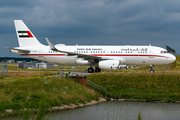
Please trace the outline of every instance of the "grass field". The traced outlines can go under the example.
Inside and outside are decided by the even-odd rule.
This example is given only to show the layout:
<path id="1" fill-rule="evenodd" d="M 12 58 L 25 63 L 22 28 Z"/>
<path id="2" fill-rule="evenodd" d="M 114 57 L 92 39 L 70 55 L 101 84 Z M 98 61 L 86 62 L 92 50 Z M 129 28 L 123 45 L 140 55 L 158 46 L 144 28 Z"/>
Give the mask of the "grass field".
<path id="1" fill-rule="evenodd" d="M 52 77 L 52 73 L 46 72 L 44 73 L 38 74 L 34 74 L 29 77 L 18 76 L 16 77 L 0 77 L 0 107 L 0 113 L 4 113 L 6 109 L 9 109 L 20 110 L 24 108 L 38 108 L 42 100 L 46 106 L 46 108 L 49 107 L 65 105 L 82 103 L 91 101 L 92 100 L 97 100 L 100 96 L 100 94 L 96 93 L 96 92 L 85 87 L 81 85 L 72 79 L 56 77 Z"/>
<path id="2" fill-rule="evenodd" d="M 76 104 L 98 99 L 101 95 L 89 89 L 82 86 L 76 82 L 72 79 L 64 78 L 60 78 L 53 76 L 53 71 L 58 71 L 62 70 L 66 71 L 73 71 L 71 65 L 59 65 L 55 68 L 51 69 L 17 69 L 17 64 L 8 64 L 9 76 L 5 77 L 1 76 L 0 79 L 0 112 L 4 113 L 6 109 L 12 109 L 19 110 L 23 108 L 38 108 L 43 101 L 45 107 L 60 106 L 64 104 Z M 103 93 L 104 96 L 116 98 L 138 99 L 155 100 L 180 101 L 180 61 L 180 57 L 178 56 L 176 61 L 170 65 L 166 71 L 166 65 L 159 65 L 153 66 L 155 73 L 149 73 L 149 66 L 145 65 L 139 66 L 132 66 L 127 70 L 104 70 L 100 73 L 93 73 L 86 78 L 98 84 L 107 89 L 107 93 Z M 79 71 L 85 71 L 90 66 L 76 65 L 75 68 Z"/>
<path id="3" fill-rule="evenodd" d="M 88 75 L 87 79 L 92 81 L 101 86 L 107 89 L 107 93 L 102 93 L 106 96 L 116 98 L 136 99 L 155 100 L 177 101 L 180 101 L 180 56 L 178 56 L 176 61 L 170 64 L 167 70 L 166 69 L 166 65 L 158 65 L 154 66 L 155 73 L 153 73 L 153 74 L 149 72 L 149 66 L 145 65 L 141 66 L 136 66 L 135 68 L 126 70 L 119 71 L 115 70 L 113 71 L 107 70 L 103 70 L 101 73 Z"/>
<path id="4" fill-rule="evenodd" d="M 176 101 L 180 101 L 180 74 L 176 73 L 172 74 L 172 73 L 167 74 L 167 73 L 161 73 L 154 74 L 146 73 L 137 73 L 121 74 L 114 73 L 110 74 L 96 74 L 90 75 L 86 78 L 96 83 L 107 89 L 107 93 L 103 93 L 109 97 L 116 98 L 135 99 L 155 100 L 159 100 Z"/>

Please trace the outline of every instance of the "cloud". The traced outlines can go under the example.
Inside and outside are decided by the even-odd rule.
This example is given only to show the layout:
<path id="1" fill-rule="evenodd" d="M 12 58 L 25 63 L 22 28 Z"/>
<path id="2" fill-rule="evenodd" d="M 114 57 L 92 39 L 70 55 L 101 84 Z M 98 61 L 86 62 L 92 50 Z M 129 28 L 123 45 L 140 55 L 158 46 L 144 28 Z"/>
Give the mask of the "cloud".
<path id="1" fill-rule="evenodd" d="M 27 1 L 17 0 L 15 1 L 11 0 L 6 1 L 0 1 L 0 26 L 2 26 L 0 30 L 0 35 L 4 37 L 4 34 L 15 34 L 13 22 L 14 19 L 22 19 L 37 37 L 40 38 L 40 42 L 45 43 L 44 37 L 47 37 L 52 40 L 53 43 L 61 43 L 63 40 L 65 44 L 72 44 L 76 43 L 83 44 L 148 44 L 150 43 L 159 46 L 164 46 L 168 44 L 175 47 L 174 49 L 180 50 L 177 44 L 178 40 L 180 37 L 179 33 L 180 27 L 180 1 L 176 0 L 171 1 L 167 0 L 135 0 L 137 1 L 131 0 L 75 0 L 77 1 L 71 0 L 35 0 Z M 14 40 L 14 37 L 10 38 Z"/>

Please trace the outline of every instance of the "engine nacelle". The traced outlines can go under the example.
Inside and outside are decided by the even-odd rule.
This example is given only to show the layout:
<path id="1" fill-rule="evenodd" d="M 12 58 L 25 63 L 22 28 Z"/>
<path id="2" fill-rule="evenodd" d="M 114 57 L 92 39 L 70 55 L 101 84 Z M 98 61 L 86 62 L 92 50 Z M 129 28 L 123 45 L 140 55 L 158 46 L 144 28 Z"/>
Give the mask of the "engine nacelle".
<path id="1" fill-rule="evenodd" d="M 112 70 L 110 69 L 116 70 L 114 69 L 119 69 L 120 63 L 120 61 L 118 60 L 103 60 L 105 61 L 100 61 L 99 64 L 99 68 L 101 69 Z"/>

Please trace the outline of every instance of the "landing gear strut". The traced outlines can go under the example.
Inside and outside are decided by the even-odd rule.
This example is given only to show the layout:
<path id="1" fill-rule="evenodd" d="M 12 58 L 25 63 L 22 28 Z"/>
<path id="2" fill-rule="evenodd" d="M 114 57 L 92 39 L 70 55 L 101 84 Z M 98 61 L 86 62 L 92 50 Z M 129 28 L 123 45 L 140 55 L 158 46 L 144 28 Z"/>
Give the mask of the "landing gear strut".
<path id="1" fill-rule="evenodd" d="M 152 65 L 150 65 L 150 73 L 154 73 L 154 71 Z"/>

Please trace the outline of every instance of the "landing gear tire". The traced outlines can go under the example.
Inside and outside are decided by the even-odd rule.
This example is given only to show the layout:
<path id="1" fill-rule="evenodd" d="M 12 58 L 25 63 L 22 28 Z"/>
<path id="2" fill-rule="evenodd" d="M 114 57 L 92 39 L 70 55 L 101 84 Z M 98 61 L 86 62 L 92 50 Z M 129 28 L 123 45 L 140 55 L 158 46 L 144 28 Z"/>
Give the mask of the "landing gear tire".
<path id="1" fill-rule="evenodd" d="M 96 72 L 101 72 L 101 69 L 100 68 L 96 68 L 95 71 Z"/>
<path id="2" fill-rule="evenodd" d="M 93 73 L 94 71 L 94 69 L 92 68 L 88 68 L 88 73 Z"/>
<path id="3" fill-rule="evenodd" d="M 150 70 L 150 73 L 154 73 L 154 70 Z"/>

